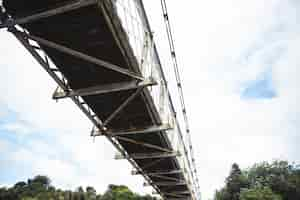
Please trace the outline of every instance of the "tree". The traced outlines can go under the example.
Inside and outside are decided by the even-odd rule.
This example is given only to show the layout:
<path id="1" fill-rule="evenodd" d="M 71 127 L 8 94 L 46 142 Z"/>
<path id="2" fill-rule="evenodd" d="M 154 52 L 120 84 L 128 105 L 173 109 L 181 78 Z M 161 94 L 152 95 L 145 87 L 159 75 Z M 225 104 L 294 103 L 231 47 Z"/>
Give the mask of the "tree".
<path id="1" fill-rule="evenodd" d="M 36 176 L 31 180 L 29 178 L 29 182 L 32 184 L 33 184 L 35 183 L 40 185 L 44 187 L 44 188 L 48 188 L 50 185 L 51 181 L 47 176 L 43 176 L 40 175 Z"/>
<path id="2" fill-rule="evenodd" d="M 30 179 L 26 182 L 20 182 L 16 183 L 13 187 L 9 188 L 0 188 L 0 200 L 156 200 L 149 195 L 145 196 L 141 196 L 132 192 L 127 186 L 110 185 L 104 195 L 97 194 L 95 189 L 90 186 L 86 187 L 86 191 L 84 191 L 83 187 L 79 187 L 73 192 L 68 190 L 66 191 L 56 188 L 50 184 L 51 180 L 46 176 L 40 176 L 40 175 Z"/>
<path id="3" fill-rule="evenodd" d="M 96 191 L 93 187 L 89 186 L 87 187 L 86 188 L 87 198 L 90 200 L 96 200 L 96 195 L 97 197 Z"/>
<path id="4" fill-rule="evenodd" d="M 264 186 L 256 186 L 256 187 L 248 189 L 243 189 L 240 194 L 240 200 L 282 200 L 281 196 L 273 193 L 273 192 L 270 187 Z"/>
<path id="5" fill-rule="evenodd" d="M 294 166 L 285 161 L 275 161 L 271 164 L 264 162 L 259 164 L 255 164 L 253 167 L 248 170 L 248 175 L 251 185 L 255 185 L 260 184 L 260 185 L 270 187 L 272 191 L 273 191 L 282 196 L 283 200 L 296 200 L 300 199 L 300 175 L 298 172 L 299 170 Z"/>
<path id="6" fill-rule="evenodd" d="M 242 188 L 247 188 L 248 186 L 248 181 L 247 179 L 242 172 L 239 167 L 238 164 L 234 163 L 232 166 L 232 168 L 229 176 L 227 177 L 226 182 L 226 188 L 222 191 L 223 193 L 224 200 L 239 200 L 239 194 Z"/>
<path id="7" fill-rule="evenodd" d="M 300 170 L 299 166 L 292 165 L 285 161 L 275 161 L 271 163 L 264 162 L 254 165 L 250 168 L 244 171 L 240 170 L 237 164 L 233 164 L 230 174 L 226 180 L 226 184 L 225 187 L 215 193 L 215 200 L 256 200 L 263 200 L 267 199 L 278 200 L 300 200 Z"/>

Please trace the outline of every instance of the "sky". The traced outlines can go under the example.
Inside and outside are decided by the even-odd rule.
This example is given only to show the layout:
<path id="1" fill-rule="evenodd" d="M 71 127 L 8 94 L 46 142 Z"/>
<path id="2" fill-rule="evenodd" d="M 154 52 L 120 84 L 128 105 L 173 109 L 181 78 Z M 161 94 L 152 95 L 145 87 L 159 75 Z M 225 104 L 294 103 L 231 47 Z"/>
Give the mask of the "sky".
<path id="1" fill-rule="evenodd" d="M 299 53 L 300 43 L 300 2 L 296 0 L 246 0 L 242 1 L 232 0 L 223 1 L 215 0 L 203 0 L 184 3 L 180 1 L 168 1 L 169 15 L 173 29 L 177 54 L 189 119 L 202 195 L 204 200 L 212 198 L 215 190 L 221 188 L 232 164 L 236 162 L 244 169 L 257 162 L 282 159 L 300 163 L 300 134 L 300 82 L 298 77 L 300 72 L 297 68 L 300 63 Z M 92 185 L 100 192 L 104 192 L 108 184 L 125 184 L 135 191 L 151 194 L 151 188 L 142 186 L 144 181 L 140 176 L 131 176 L 132 167 L 125 161 L 114 160 L 115 148 L 104 138 L 91 139 L 89 136 L 92 125 L 70 100 L 52 101 L 51 96 L 56 87 L 55 83 L 31 57 L 12 35 L 0 29 L 0 181 L 0 185 L 10 185 L 38 174 L 47 174 L 52 180 L 54 185 L 72 189 L 80 185 Z M 144 0 L 160 55 L 164 56 L 167 51 L 160 7 L 159 1 Z M 172 67 L 164 61 L 164 71 L 168 74 L 174 73 Z"/>

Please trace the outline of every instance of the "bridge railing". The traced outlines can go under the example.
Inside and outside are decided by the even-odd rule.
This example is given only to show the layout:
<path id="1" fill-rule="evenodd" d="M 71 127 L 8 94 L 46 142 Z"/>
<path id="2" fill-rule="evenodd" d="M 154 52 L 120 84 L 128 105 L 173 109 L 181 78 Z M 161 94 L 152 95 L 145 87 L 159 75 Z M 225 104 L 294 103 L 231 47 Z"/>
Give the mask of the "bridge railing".
<path id="1" fill-rule="evenodd" d="M 144 78 L 153 78 L 159 84 L 150 88 L 150 92 L 157 110 L 163 123 L 171 124 L 173 127 L 172 133 L 168 134 L 168 138 L 174 150 L 179 152 L 181 156 L 177 158 L 181 168 L 185 171 L 184 175 L 186 180 L 189 184 L 189 188 L 193 194 L 195 200 L 199 193 L 197 177 L 195 173 L 195 168 L 193 165 L 193 157 L 190 148 L 190 143 L 189 136 L 185 134 L 181 131 L 183 116 L 180 116 L 180 112 L 176 113 L 168 85 L 177 85 L 176 80 L 171 78 L 167 79 L 163 71 L 162 64 L 157 50 L 146 14 L 141 0 L 115 0 L 117 12 L 122 23 L 123 27 L 126 32 L 136 58 L 139 64 L 139 68 Z"/>

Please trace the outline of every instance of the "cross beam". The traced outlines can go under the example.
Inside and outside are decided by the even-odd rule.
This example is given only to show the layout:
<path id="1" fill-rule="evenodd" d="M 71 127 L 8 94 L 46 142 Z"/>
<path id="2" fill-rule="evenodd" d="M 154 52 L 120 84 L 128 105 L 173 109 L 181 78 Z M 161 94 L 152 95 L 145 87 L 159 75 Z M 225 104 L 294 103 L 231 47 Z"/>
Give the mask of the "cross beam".
<path id="1" fill-rule="evenodd" d="M 167 148 L 156 145 L 150 144 L 151 143 L 147 143 L 140 141 L 139 141 L 125 137 L 117 136 L 115 138 L 122 141 L 138 145 L 143 146 L 148 148 L 157 150 L 166 152 L 170 153 L 175 152 L 171 149 Z"/>
<path id="2" fill-rule="evenodd" d="M 181 198 L 168 198 L 168 200 L 193 200 L 191 198 L 183 197 Z"/>
<path id="3" fill-rule="evenodd" d="M 18 24 L 24 24 L 36 21 L 40 19 L 41 19 L 53 16 L 74 10 L 84 7 L 90 6 L 96 4 L 97 4 L 98 0 L 76 0 L 65 5 L 52 9 L 42 12 L 28 16 L 21 18 L 13 20 L 9 20 L 3 24 L 0 24 L 0 29 L 3 28 L 10 27 L 14 26 Z"/>
<path id="4" fill-rule="evenodd" d="M 178 182 L 185 181 L 183 179 L 179 179 L 177 178 L 171 177 L 164 175 L 148 175 L 154 177 L 154 178 L 158 178 L 163 179 L 169 181 L 174 181 Z"/>
<path id="5" fill-rule="evenodd" d="M 15 29 L 11 29 L 13 30 L 8 30 L 16 34 L 20 35 L 28 39 L 35 41 L 40 44 L 56 50 L 61 52 L 78 58 L 94 64 L 108 69 L 128 76 L 135 79 L 139 80 L 143 80 L 145 79 L 134 72 L 131 71 L 108 62 L 88 55 L 64 46 L 48 40 L 19 31 Z"/>
<path id="6" fill-rule="evenodd" d="M 190 193 L 190 191 L 186 190 L 187 191 L 173 192 L 172 191 L 173 194 L 182 195 L 189 195 Z"/>
<path id="7" fill-rule="evenodd" d="M 127 156 L 120 155 L 116 156 L 116 159 L 137 159 L 135 160 L 142 159 L 150 159 L 163 158 L 167 158 L 180 156 L 179 152 L 166 153 L 162 152 L 157 152 L 159 153 L 141 153 L 131 154 Z"/>
<path id="8" fill-rule="evenodd" d="M 176 186 L 187 185 L 187 183 L 183 181 L 181 182 L 154 182 L 154 185 L 161 186 Z M 150 186 L 146 183 L 144 183 L 144 186 Z"/>
<path id="9" fill-rule="evenodd" d="M 81 89 L 68 91 L 56 91 L 53 95 L 53 99 L 57 100 L 60 99 L 72 97 L 77 96 L 84 96 L 97 95 L 109 93 L 122 91 L 126 90 L 137 89 L 143 87 L 152 86 L 158 84 L 152 79 L 147 79 L 138 83 L 135 81 L 124 82 L 114 83 L 107 85 L 99 86 L 95 86 Z"/>
<path id="10" fill-rule="evenodd" d="M 185 172 L 182 170 L 173 170 L 171 171 L 153 171 L 151 172 L 147 171 L 149 172 L 145 171 L 147 172 L 137 171 L 132 171 L 132 175 L 138 175 L 144 173 L 142 174 L 146 174 L 150 176 L 155 175 L 165 175 L 180 174 Z"/>
<path id="11" fill-rule="evenodd" d="M 165 196 L 171 196 L 175 198 L 187 198 L 187 195 L 190 195 L 190 193 L 184 194 L 179 194 L 176 192 L 169 193 L 163 192 L 161 193 Z"/>
<path id="12" fill-rule="evenodd" d="M 92 136 L 104 136 L 104 135 L 112 137 L 121 136 L 131 135 L 142 134 L 155 133 L 163 131 L 167 131 L 172 129 L 171 125 L 167 124 L 162 124 L 164 125 L 156 126 L 151 126 L 143 128 L 128 129 L 122 130 L 108 130 L 104 132 L 100 130 L 95 130 L 92 132 Z"/>

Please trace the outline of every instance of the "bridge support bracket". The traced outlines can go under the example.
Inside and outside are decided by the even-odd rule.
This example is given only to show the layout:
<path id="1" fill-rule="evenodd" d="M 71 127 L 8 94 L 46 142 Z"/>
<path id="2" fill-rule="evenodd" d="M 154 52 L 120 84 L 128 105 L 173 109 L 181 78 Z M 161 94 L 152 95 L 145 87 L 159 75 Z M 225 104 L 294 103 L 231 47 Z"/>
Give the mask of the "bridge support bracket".
<path id="1" fill-rule="evenodd" d="M 152 86 L 157 85 L 157 82 L 152 78 L 148 78 L 143 81 L 139 82 L 135 81 L 124 82 L 114 83 L 106 85 L 100 86 L 95 86 L 87 88 L 84 88 L 76 90 L 65 91 L 61 89 L 55 91 L 53 95 L 53 99 L 55 100 L 77 96 L 85 96 L 98 95 L 127 90 L 138 89 L 138 88 Z"/>
<path id="2" fill-rule="evenodd" d="M 144 134 L 148 134 L 165 131 L 171 130 L 173 129 L 171 125 L 169 124 L 162 124 L 164 125 L 155 126 L 151 126 L 143 128 L 128 129 L 122 130 L 111 130 L 103 131 L 98 129 L 96 130 L 93 129 L 91 135 L 92 136 L 94 137 L 99 136 L 106 136 L 110 137 L 123 136 L 129 135 Z"/>

